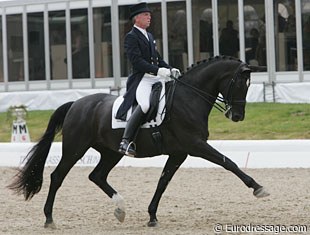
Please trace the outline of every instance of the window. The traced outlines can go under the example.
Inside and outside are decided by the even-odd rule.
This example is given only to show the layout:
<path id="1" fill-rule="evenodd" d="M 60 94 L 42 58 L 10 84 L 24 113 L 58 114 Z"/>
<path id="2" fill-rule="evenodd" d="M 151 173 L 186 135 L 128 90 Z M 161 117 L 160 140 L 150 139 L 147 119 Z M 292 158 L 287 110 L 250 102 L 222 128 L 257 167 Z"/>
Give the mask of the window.
<path id="1" fill-rule="evenodd" d="M 296 30 L 295 7 L 295 0 L 276 0 L 274 6 L 275 37 L 276 53 L 276 71 L 297 71 L 297 55 Z"/>
<path id="2" fill-rule="evenodd" d="M 94 14 L 93 22 L 94 28 L 94 44 L 95 66 L 95 78 L 109 77 L 113 77 L 112 49 L 112 45 L 111 26 L 111 11 L 110 7 L 105 7 L 103 8 L 94 8 Z"/>
<path id="3" fill-rule="evenodd" d="M 246 62 L 249 64 L 254 65 L 267 66 L 266 59 L 266 38 L 265 15 L 265 11 L 264 0 L 244 0 L 244 20 L 245 50 Z"/>
<path id="4" fill-rule="evenodd" d="M 88 20 L 87 9 L 76 9 L 71 11 L 71 27 L 72 59 L 72 74 L 73 78 L 90 78 L 89 50 L 88 26 Z"/>
<path id="5" fill-rule="evenodd" d="M 127 58 L 125 52 L 124 47 L 124 43 L 125 35 L 131 30 L 132 24 L 129 18 L 130 14 L 129 6 L 120 6 L 119 9 L 119 28 L 120 48 L 120 52 L 121 72 L 121 76 L 123 77 L 127 77 L 130 73 L 130 66 Z"/>
<path id="6" fill-rule="evenodd" d="M 49 14 L 49 32 L 50 50 L 51 64 L 50 62 L 51 70 L 51 80 L 67 79 L 67 67 L 65 62 L 67 58 L 66 34 L 65 11 L 50 11 Z"/>
<path id="7" fill-rule="evenodd" d="M 193 37 L 194 55 L 195 61 L 199 61 L 214 56 L 213 47 L 213 36 L 212 15 L 211 0 L 193 0 L 192 12 L 192 23 Z M 196 26 L 199 25 L 199 27 Z"/>
<path id="8" fill-rule="evenodd" d="M 239 58 L 239 33 L 237 29 L 239 24 L 238 19 L 238 0 L 219 0 L 218 5 L 219 32 L 219 50 L 221 55 L 233 56 L 234 57 Z"/>
<path id="9" fill-rule="evenodd" d="M 167 2 L 168 32 L 168 36 L 169 58 L 169 64 L 172 66 L 184 71 L 188 66 L 188 62 L 187 39 L 187 32 L 186 9 L 186 5 L 185 1 L 178 1 L 174 2 Z"/>
<path id="10" fill-rule="evenodd" d="M 44 44 L 45 46 L 44 37 L 44 32 L 43 13 L 30 13 L 27 15 L 28 40 L 29 72 L 29 80 L 45 80 L 45 55 Z"/>
<path id="11" fill-rule="evenodd" d="M 163 50 L 162 31 L 162 18 L 161 13 L 162 15 L 161 8 L 161 4 L 159 3 L 151 3 L 153 4 L 148 3 L 148 5 L 152 12 L 152 17 L 151 24 L 148 30 L 148 31 L 152 33 L 156 42 L 157 49 L 162 56 L 163 56 Z"/>
<path id="12" fill-rule="evenodd" d="M 303 0 L 301 1 L 302 19 L 302 30 L 303 50 L 303 64 L 304 70 L 310 71 L 310 4 L 309 0 Z"/>
<path id="13" fill-rule="evenodd" d="M 7 33 L 8 55 L 8 80 L 11 81 L 24 81 L 24 66 L 23 39 L 22 14 L 16 14 L 14 15 L 8 15 L 7 18 Z"/>
<path id="14" fill-rule="evenodd" d="M 4 82 L 3 66 L 3 48 L 2 33 L 3 33 L 2 30 L 3 30 L 2 27 L 2 18 L 0 15 L 0 82 Z"/>

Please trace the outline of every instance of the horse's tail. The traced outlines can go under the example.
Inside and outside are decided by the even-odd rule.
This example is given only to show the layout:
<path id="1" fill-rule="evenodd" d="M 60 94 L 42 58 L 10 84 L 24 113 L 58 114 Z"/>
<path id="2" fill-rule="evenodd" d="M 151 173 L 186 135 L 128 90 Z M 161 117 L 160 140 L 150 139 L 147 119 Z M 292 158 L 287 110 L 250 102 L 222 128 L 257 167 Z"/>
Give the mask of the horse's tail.
<path id="1" fill-rule="evenodd" d="M 52 115 L 50 119 L 46 130 L 44 134 L 36 145 L 32 147 L 32 148 L 25 158 L 26 163 L 22 168 L 18 170 L 14 180 L 8 187 L 13 190 L 18 194 L 23 194 L 26 200 L 30 200 L 34 195 L 40 191 L 42 185 L 43 179 L 43 173 L 44 167 L 50 148 L 55 136 L 62 128 L 65 117 L 73 102 L 68 102 L 59 107 Z"/>

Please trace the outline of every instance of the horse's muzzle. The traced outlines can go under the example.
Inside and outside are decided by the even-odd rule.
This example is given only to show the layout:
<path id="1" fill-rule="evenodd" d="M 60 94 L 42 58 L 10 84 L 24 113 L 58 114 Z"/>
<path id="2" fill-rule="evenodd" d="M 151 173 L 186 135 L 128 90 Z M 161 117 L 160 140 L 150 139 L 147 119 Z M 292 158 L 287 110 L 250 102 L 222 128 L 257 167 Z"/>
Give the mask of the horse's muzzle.
<path id="1" fill-rule="evenodd" d="M 244 120 L 244 115 L 243 113 L 235 112 L 231 109 L 233 108 L 229 106 L 229 108 L 228 106 L 225 112 L 225 116 L 229 119 L 235 122 L 242 121 Z"/>

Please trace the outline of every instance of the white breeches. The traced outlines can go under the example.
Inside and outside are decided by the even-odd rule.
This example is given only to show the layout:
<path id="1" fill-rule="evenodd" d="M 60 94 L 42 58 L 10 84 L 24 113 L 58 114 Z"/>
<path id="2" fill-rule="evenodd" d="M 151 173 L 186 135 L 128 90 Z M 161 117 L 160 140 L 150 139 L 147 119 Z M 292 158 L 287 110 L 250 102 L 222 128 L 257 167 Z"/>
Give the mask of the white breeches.
<path id="1" fill-rule="evenodd" d="M 147 74 L 145 74 L 138 86 L 136 92 L 136 99 L 142 110 L 146 114 L 150 107 L 150 94 L 152 89 L 152 85 L 157 82 L 160 81 L 163 83 L 165 82 L 165 79 L 159 76 L 155 76 Z"/>

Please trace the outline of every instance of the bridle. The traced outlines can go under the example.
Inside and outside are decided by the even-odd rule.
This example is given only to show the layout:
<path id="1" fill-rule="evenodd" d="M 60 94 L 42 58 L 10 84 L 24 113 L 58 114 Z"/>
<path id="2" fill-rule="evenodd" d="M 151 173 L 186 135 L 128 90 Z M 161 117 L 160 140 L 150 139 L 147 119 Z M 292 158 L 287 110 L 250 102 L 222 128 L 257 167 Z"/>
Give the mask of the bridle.
<path id="1" fill-rule="evenodd" d="M 228 112 L 232 109 L 232 105 L 236 103 L 242 104 L 246 103 L 246 100 L 233 100 L 233 91 L 236 81 L 241 73 L 241 69 L 243 66 L 247 66 L 247 64 L 243 63 L 241 63 L 236 70 L 232 78 L 227 86 L 224 90 L 225 91 L 227 90 L 226 96 L 227 98 L 226 99 L 218 95 L 217 97 L 214 96 L 196 87 L 189 84 L 178 78 L 173 77 L 174 80 L 179 83 L 189 88 L 200 97 L 209 104 L 211 105 L 221 112 L 227 113 Z M 214 100 L 214 102 L 210 102 L 210 98 Z M 225 104 L 224 108 L 221 103 Z M 219 103 L 215 101 L 219 101 L 220 103 Z"/>
<path id="2" fill-rule="evenodd" d="M 240 69 L 244 67 L 251 71 L 249 68 L 247 68 L 247 64 L 242 62 L 238 67 L 235 72 L 232 79 L 231 80 L 227 87 L 228 87 L 227 96 L 226 96 L 227 98 L 225 102 L 225 106 L 226 110 L 225 109 L 225 114 L 231 110 L 233 104 L 245 104 L 246 102 L 246 100 L 245 99 L 239 100 L 234 100 L 233 97 L 233 91 L 235 84 L 237 80 L 241 74 L 244 71 Z"/>

